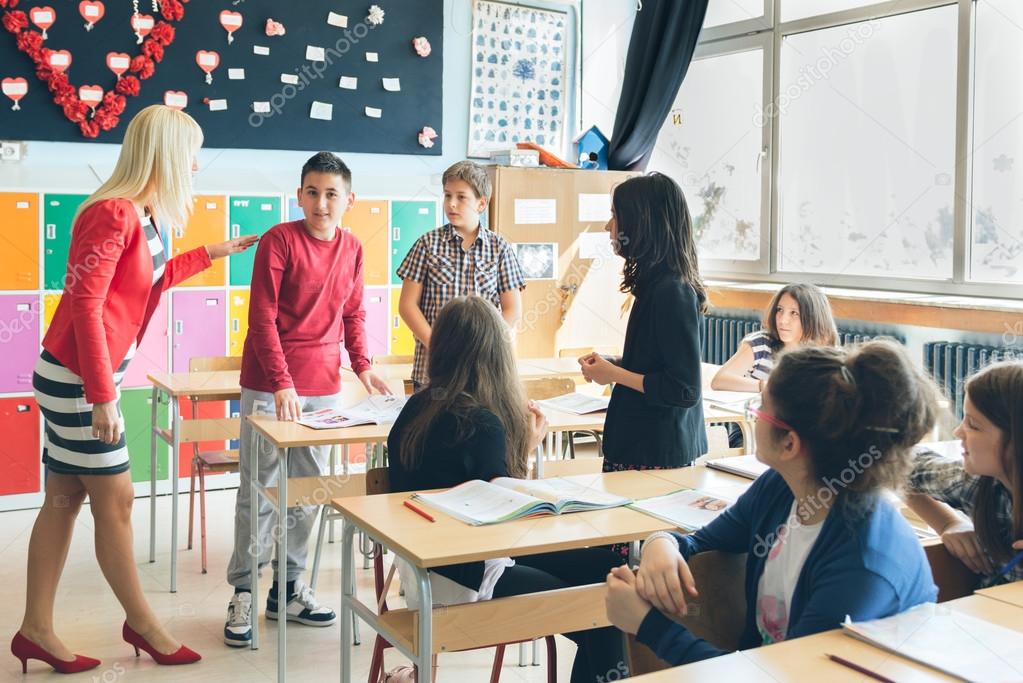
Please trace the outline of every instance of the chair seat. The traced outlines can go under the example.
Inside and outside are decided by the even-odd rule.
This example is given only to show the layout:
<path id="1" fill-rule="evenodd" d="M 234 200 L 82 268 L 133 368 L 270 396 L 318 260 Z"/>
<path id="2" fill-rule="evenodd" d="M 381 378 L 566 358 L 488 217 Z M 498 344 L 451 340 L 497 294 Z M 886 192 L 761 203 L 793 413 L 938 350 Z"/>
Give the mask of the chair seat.
<path id="1" fill-rule="evenodd" d="M 223 451 L 209 451 L 201 452 L 196 456 L 203 464 L 204 468 L 210 471 L 225 472 L 231 472 L 238 471 L 239 467 L 239 451 L 235 449 Z"/>

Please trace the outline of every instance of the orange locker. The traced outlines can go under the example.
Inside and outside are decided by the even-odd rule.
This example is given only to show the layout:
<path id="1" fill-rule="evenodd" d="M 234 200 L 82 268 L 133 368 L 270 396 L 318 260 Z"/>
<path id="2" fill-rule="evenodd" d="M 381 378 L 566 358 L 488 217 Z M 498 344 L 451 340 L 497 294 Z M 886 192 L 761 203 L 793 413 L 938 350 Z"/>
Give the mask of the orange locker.
<path id="1" fill-rule="evenodd" d="M 385 200 L 356 200 L 355 205 L 343 217 L 344 226 L 358 238 L 363 247 L 364 269 L 364 285 L 385 285 L 390 282 L 389 261 L 388 257 L 390 248 L 389 229 L 389 202 Z"/>
<path id="2" fill-rule="evenodd" d="M 228 331 L 229 343 L 229 355 L 241 357 L 248 328 L 249 289 L 245 289 L 230 289 L 229 294 L 229 327 Z"/>
<path id="3" fill-rule="evenodd" d="M 174 228 L 171 253 L 175 256 L 206 244 L 222 242 L 227 239 L 227 198 L 223 196 L 196 196 L 193 212 L 188 224 L 183 228 Z M 204 271 L 193 276 L 184 282 L 182 286 L 226 286 L 226 259 L 214 260 L 212 266 Z"/>
<path id="4" fill-rule="evenodd" d="M 0 290 L 35 290 L 39 288 L 39 240 L 40 234 L 39 211 L 39 194 L 4 192 L 0 194 L 0 223 L 3 227 L 3 241 L 0 250 Z"/>
<path id="5" fill-rule="evenodd" d="M 391 288 L 390 331 L 390 345 L 389 354 L 394 355 L 413 355 L 415 347 L 414 337 L 411 331 L 401 319 L 399 312 L 400 288 Z"/>
<path id="6" fill-rule="evenodd" d="M 43 309 L 44 313 L 43 326 L 43 332 L 45 333 L 51 323 L 58 305 L 61 299 L 61 294 L 51 293 L 43 294 Z"/>

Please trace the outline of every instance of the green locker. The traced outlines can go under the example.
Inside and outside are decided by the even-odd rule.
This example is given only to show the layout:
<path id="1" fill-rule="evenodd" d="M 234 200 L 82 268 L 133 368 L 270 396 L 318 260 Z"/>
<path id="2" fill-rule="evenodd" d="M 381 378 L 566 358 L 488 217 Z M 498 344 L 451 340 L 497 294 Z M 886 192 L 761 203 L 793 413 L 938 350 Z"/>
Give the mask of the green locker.
<path id="1" fill-rule="evenodd" d="M 402 280 L 396 275 L 396 271 L 415 242 L 422 235 L 438 226 L 436 215 L 436 202 L 430 201 L 391 201 L 391 272 L 392 284 L 401 284 Z"/>
<path id="2" fill-rule="evenodd" d="M 121 408 L 125 421 L 125 435 L 129 453 L 132 482 L 148 482 L 150 478 L 150 466 L 151 388 L 121 390 Z M 168 445 L 159 438 L 157 444 L 157 480 L 168 480 Z M 158 423 L 165 428 L 169 427 L 168 406 L 161 402 L 158 413 Z"/>
<path id="3" fill-rule="evenodd" d="M 89 196 L 82 194 L 44 194 L 44 290 L 63 290 L 70 243 L 73 218 L 79 206 Z"/>
<path id="4" fill-rule="evenodd" d="M 275 225 L 281 222 L 281 198 L 277 196 L 231 196 L 230 201 L 230 234 L 232 239 L 247 234 L 261 235 Z M 230 286 L 250 286 L 256 247 L 252 247 L 244 252 L 230 256 Z"/>

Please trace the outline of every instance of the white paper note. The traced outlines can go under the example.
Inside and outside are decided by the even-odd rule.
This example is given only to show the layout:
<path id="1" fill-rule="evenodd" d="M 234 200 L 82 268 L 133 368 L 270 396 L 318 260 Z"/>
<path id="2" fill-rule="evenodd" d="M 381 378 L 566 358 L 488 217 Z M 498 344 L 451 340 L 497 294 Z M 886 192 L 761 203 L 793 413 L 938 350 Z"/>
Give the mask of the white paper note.
<path id="1" fill-rule="evenodd" d="M 378 62 L 378 52 L 366 52 L 365 57 L 367 62 Z"/>
<path id="2" fill-rule="evenodd" d="M 228 68 L 228 78 L 231 80 L 245 80 L 245 68 Z"/>
<path id="3" fill-rule="evenodd" d="M 188 100 L 187 94 L 181 93 L 168 93 L 165 97 L 164 105 L 179 107 L 183 108 L 187 106 Z"/>
<path id="4" fill-rule="evenodd" d="M 130 58 L 124 57 L 114 57 L 109 59 L 109 68 L 114 69 L 125 69 L 129 68 L 130 64 Z"/>
<path id="5" fill-rule="evenodd" d="M 16 208 L 19 209 L 26 209 L 30 208 L 30 203 L 26 201 L 20 201 L 16 202 Z"/>
<path id="6" fill-rule="evenodd" d="M 557 201 L 553 199 L 514 199 L 514 222 L 519 225 L 540 224 L 552 224 L 556 223 Z"/>
<path id="7" fill-rule="evenodd" d="M 226 99 L 215 99 L 209 101 L 209 111 L 222 111 L 228 109 L 228 103 Z"/>
<path id="8" fill-rule="evenodd" d="M 211 66 L 216 67 L 219 63 L 219 58 L 217 55 L 208 53 L 202 53 L 198 55 L 198 61 L 199 65 L 204 66 Z"/>
<path id="9" fill-rule="evenodd" d="M 311 106 L 310 114 L 310 118 L 315 119 L 328 121 L 332 120 L 332 116 L 333 104 L 314 101 Z"/>
<path id="10" fill-rule="evenodd" d="M 208 210 L 215 210 L 217 207 L 217 202 L 206 202 L 204 207 Z"/>
<path id="11" fill-rule="evenodd" d="M 267 101 L 255 101 L 252 103 L 253 111 L 256 113 L 270 113 L 270 103 Z"/>
<path id="12" fill-rule="evenodd" d="M 323 47 L 308 45 L 306 49 L 306 59 L 312 61 L 325 61 L 325 51 Z"/>
<path id="13" fill-rule="evenodd" d="M 368 105 L 365 109 L 365 113 L 367 117 L 376 118 L 381 118 L 382 114 L 382 110 L 379 108 L 368 107 Z"/>
<path id="14" fill-rule="evenodd" d="M 348 23 L 348 17 L 331 11 L 328 13 L 327 22 L 329 25 L 347 29 Z"/>
<path id="15" fill-rule="evenodd" d="M 58 52 L 54 52 L 50 54 L 49 62 L 51 66 L 68 66 L 70 63 L 70 58 L 68 54 L 63 54 Z"/>
<path id="16" fill-rule="evenodd" d="M 266 56 L 270 54 L 270 48 L 265 46 L 253 45 L 253 54 L 259 55 Z"/>
<path id="17" fill-rule="evenodd" d="M 287 74 L 281 73 L 281 82 L 287 84 L 298 84 L 299 80 L 298 76 L 295 74 Z"/>
<path id="18" fill-rule="evenodd" d="M 99 7 L 94 5 L 85 5 L 80 8 L 83 10 L 86 17 L 95 17 L 99 16 Z"/>
<path id="19" fill-rule="evenodd" d="M 584 232 L 579 235 L 579 259 L 610 258 L 613 254 L 613 250 L 610 243 L 609 233 L 605 232 Z"/>
<path id="20" fill-rule="evenodd" d="M 396 77 L 394 78 L 382 78 L 382 83 L 383 87 L 386 91 L 393 92 L 397 92 L 401 90 L 400 79 Z"/>
<path id="21" fill-rule="evenodd" d="M 610 193 L 589 194 L 581 193 L 578 196 L 578 220 L 581 222 L 602 222 L 606 223 L 611 217 L 611 198 Z"/>
<path id="22" fill-rule="evenodd" d="M 32 14 L 33 21 L 40 24 L 45 23 L 53 23 L 54 19 L 54 13 L 51 11 L 42 11 L 38 10 Z"/>
<path id="23" fill-rule="evenodd" d="M 358 79 L 357 77 L 345 76 L 341 76 L 339 83 L 339 88 L 353 90 L 357 89 Z"/>

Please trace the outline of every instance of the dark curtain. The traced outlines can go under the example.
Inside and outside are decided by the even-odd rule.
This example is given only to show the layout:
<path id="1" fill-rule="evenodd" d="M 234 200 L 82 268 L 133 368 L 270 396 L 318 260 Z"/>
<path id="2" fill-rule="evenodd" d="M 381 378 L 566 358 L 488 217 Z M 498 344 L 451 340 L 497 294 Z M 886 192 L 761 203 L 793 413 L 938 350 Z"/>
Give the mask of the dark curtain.
<path id="1" fill-rule="evenodd" d="M 637 13 L 628 50 L 624 79 L 608 155 L 608 167 L 612 170 L 645 170 L 659 131 L 669 112 L 691 61 L 707 8 L 708 0 L 643 0 L 641 9 Z"/>

